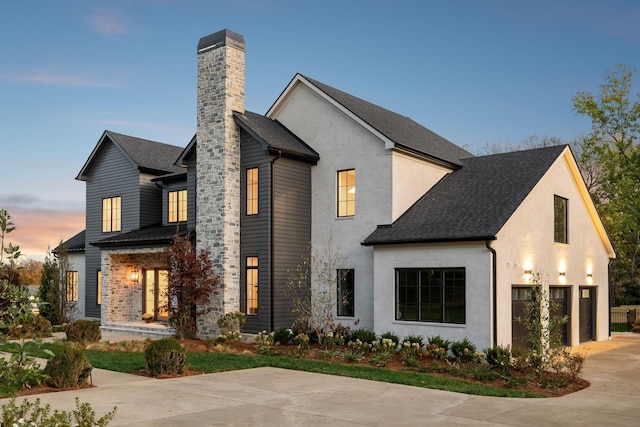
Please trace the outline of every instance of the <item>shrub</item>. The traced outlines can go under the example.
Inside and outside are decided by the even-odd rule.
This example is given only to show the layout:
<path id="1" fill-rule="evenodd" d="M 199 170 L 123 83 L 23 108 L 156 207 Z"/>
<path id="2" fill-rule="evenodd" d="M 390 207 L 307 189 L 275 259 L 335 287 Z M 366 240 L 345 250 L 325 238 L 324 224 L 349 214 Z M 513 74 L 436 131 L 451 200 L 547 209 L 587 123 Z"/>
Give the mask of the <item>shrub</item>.
<path id="1" fill-rule="evenodd" d="M 345 342 L 349 342 L 351 338 L 351 330 L 349 326 L 346 326 L 339 323 L 334 328 L 333 326 L 333 331 L 332 331 L 335 336 L 340 336 L 344 338 Z"/>
<path id="2" fill-rule="evenodd" d="M 276 343 L 280 343 L 282 345 L 288 345 L 294 336 L 294 335 L 292 330 L 287 328 L 281 327 L 282 328 L 277 328 L 274 332 L 274 340 Z"/>
<path id="3" fill-rule="evenodd" d="M 473 360 L 476 350 L 476 346 L 465 337 L 464 340 L 455 342 L 451 344 L 451 351 L 456 358 L 461 361 L 467 362 Z"/>
<path id="4" fill-rule="evenodd" d="M 384 339 L 388 339 L 394 342 L 396 345 L 400 344 L 400 340 L 398 336 L 395 334 L 391 332 L 385 332 L 380 336 L 381 340 Z"/>
<path id="5" fill-rule="evenodd" d="M 52 334 L 52 325 L 45 317 L 35 315 L 31 317 L 21 318 L 16 321 L 13 326 L 9 328 L 9 335 L 16 337 L 37 338 L 50 337 Z"/>
<path id="6" fill-rule="evenodd" d="M 46 383 L 51 386 L 57 388 L 65 388 L 78 387 L 86 384 L 91 372 L 92 366 L 82 351 L 69 347 L 62 347 L 59 352 L 52 357 L 48 362 L 43 374 L 48 376 Z"/>
<path id="7" fill-rule="evenodd" d="M 497 345 L 492 347 L 485 350 L 486 355 L 486 360 L 490 367 L 503 371 L 507 371 L 512 365 L 512 354 L 510 345 L 504 346 Z"/>
<path id="8" fill-rule="evenodd" d="M 71 323 L 67 326 L 66 333 L 67 339 L 70 341 L 82 343 L 91 343 L 100 341 L 101 335 L 99 323 L 91 320 L 78 320 Z"/>
<path id="9" fill-rule="evenodd" d="M 237 342 L 241 337 L 241 329 L 246 320 L 246 316 L 244 313 L 236 311 L 237 312 L 228 313 L 218 319 L 216 324 L 221 328 L 221 333 L 217 339 L 217 341 L 221 343 L 228 342 Z"/>
<path id="10" fill-rule="evenodd" d="M 50 405 L 41 406 L 41 402 L 39 398 L 32 402 L 25 399 L 18 407 L 13 397 L 8 403 L 1 405 L 2 413 L 0 425 L 5 426 L 31 425 L 36 426 L 68 426 L 72 425 L 83 426 L 107 426 L 114 417 L 116 412 L 116 408 L 97 419 L 94 411 L 89 402 L 80 403 L 79 398 L 75 397 L 75 401 L 76 409 L 71 412 L 55 410 L 52 415 Z"/>
<path id="11" fill-rule="evenodd" d="M 325 350 L 333 350 L 344 345 L 345 341 L 341 335 L 334 335 L 334 332 L 330 332 L 322 339 L 322 344 Z"/>
<path id="12" fill-rule="evenodd" d="M 408 335 L 403 339 L 403 343 L 409 341 L 411 344 L 418 343 L 420 347 L 424 345 L 424 340 L 422 336 L 416 335 Z"/>
<path id="13" fill-rule="evenodd" d="M 186 362 L 186 351 L 175 338 L 168 337 L 155 341 L 149 345 L 145 351 L 146 369 L 152 376 L 179 374 L 183 372 Z"/>
<path id="14" fill-rule="evenodd" d="M 428 339 L 427 352 L 435 358 L 438 359 L 445 359 L 451 344 L 450 341 L 444 339 L 437 335 L 431 337 Z"/>
<path id="15" fill-rule="evenodd" d="M 351 332 L 350 340 L 353 341 L 359 340 L 364 343 L 372 344 L 377 339 L 375 332 L 365 328 L 359 328 Z"/>
<path id="16" fill-rule="evenodd" d="M 266 331 L 262 331 L 255 337 L 256 347 L 256 352 L 261 355 L 274 355 L 279 352 L 275 349 L 276 344 L 275 339 L 275 332 L 271 332 L 267 335 Z"/>

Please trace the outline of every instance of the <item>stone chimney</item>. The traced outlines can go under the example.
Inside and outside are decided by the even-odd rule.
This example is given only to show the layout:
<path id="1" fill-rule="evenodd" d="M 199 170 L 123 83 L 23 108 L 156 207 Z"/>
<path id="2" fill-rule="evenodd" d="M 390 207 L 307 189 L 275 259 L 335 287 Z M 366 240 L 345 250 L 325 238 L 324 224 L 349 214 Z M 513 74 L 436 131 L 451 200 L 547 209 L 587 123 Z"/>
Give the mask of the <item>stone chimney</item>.
<path id="1" fill-rule="evenodd" d="M 220 292 L 216 298 L 223 303 L 217 304 L 214 311 L 198 319 L 199 336 L 209 337 L 218 332 L 216 321 L 223 314 L 239 310 L 240 281 L 240 133 L 232 115 L 233 111 L 244 112 L 245 76 L 245 45 L 243 36 L 226 29 L 200 39 L 198 46 L 196 161 L 196 250 L 209 249 L 217 273 L 221 280 Z"/>

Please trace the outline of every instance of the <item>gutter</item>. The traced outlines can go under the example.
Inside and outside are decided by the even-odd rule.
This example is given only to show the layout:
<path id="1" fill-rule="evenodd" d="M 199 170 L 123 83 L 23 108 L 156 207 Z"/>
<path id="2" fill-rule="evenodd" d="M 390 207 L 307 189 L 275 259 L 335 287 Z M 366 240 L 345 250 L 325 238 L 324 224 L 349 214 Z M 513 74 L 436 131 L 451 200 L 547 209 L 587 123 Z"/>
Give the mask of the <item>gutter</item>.
<path id="1" fill-rule="evenodd" d="M 270 210 L 269 214 L 270 230 L 270 311 L 270 330 L 273 332 L 275 323 L 274 307 L 275 299 L 274 295 L 275 287 L 274 282 L 275 278 L 274 267 L 275 263 L 274 246 L 274 163 L 282 157 L 282 151 L 278 150 L 277 156 L 270 161 Z"/>
<path id="2" fill-rule="evenodd" d="M 491 247 L 491 241 L 486 239 L 485 244 L 487 248 L 492 254 L 492 270 L 493 292 L 493 323 L 493 346 L 497 346 L 497 254 L 495 249 Z"/>

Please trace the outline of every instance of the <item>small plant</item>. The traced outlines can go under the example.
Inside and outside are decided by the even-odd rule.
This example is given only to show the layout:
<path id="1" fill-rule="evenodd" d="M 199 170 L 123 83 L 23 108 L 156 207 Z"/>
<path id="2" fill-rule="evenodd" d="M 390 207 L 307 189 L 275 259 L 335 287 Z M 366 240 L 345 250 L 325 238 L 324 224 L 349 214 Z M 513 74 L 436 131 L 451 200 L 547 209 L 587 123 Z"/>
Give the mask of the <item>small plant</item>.
<path id="1" fill-rule="evenodd" d="M 423 346 L 424 344 L 424 339 L 422 336 L 416 335 L 407 335 L 403 340 L 403 342 L 407 342 L 407 341 L 413 344 L 416 343 L 420 345 L 418 346 Z"/>
<path id="2" fill-rule="evenodd" d="M 255 339 L 256 347 L 256 352 L 261 355 L 274 355 L 278 353 L 276 349 L 275 334 L 273 331 L 268 334 L 263 330 L 257 335 Z"/>
<path id="3" fill-rule="evenodd" d="M 407 340 L 401 346 L 398 351 L 402 361 L 407 367 L 415 367 L 419 365 L 419 363 L 416 358 L 422 354 L 422 348 L 418 342 L 411 342 Z"/>
<path id="4" fill-rule="evenodd" d="M 359 328 L 351 332 L 351 336 L 350 338 L 352 342 L 358 339 L 364 343 L 372 344 L 377 339 L 375 332 L 365 328 Z"/>
<path id="5" fill-rule="evenodd" d="M 81 350 L 68 347 L 64 347 L 49 360 L 45 369 L 44 373 L 47 377 L 46 383 L 55 388 L 63 388 L 81 387 L 87 383 L 91 373 L 92 368 L 90 363 L 84 354 Z"/>
<path id="6" fill-rule="evenodd" d="M 241 329 L 244 324 L 247 316 L 241 312 L 237 311 L 235 312 L 228 313 L 218 319 L 216 324 L 221 328 L 221 332 L 217 339 L 217 343 L 227 343 L 240 341 L 241 335 Z"/>
<path id="7" fill-rule="evenodd" d="M 379 341 L 374 341 L 372 344 L 372 355 L 370 359 L 369 358 L 369 363 L 373 364 L 379 367 L 385 367 L 392 360 L 395 353 L 395 343 L 389 339 L 385 338 Z"/>
<path id="8" fill-rule="evenodd" d="M 371 350 L 371 344 L 364 343 L 358 339 L 354 341 L 349 341 L 346 348 L 343 353 L 343 359 L 348 362 L 356 362 L 362 360 Z"/>
<path id="9" fill-rule="evenodd" d="M 36 358 L 30 356 L 27 350 L 27 342 L 22 338 L 12 344 L 10 349 L 11 355 L 8 360 L 0 358 L 0 383 L 10 391 L 14 391 L 22 389 L 29 389 L 33 386 L 40 385 L 46 378 Z M 35 340 L 36 351 L 43 342 L 40 340 Z M 50 350 L 44 350 L 49 356 L 54 355 Z"/>
<path id="10" fill-rule="evenodd" d="M 397 345 L 401 343 L 401 342 L 398 336 L 395 334 L 391 332 L 384 332 L 380 337 L 380 339 L 389 339 L 393 341 Z"/>
<path id="11" fill-rule="evenodd" d="M 75 403 L 76 409 L 71 412 L 55 410 L 52 414 L 50 404 L 42 406 L 39 398 L 32 402 L 26 399 L 18 406 L 14 397 L 8 403 L 1 405 L 2 415 L 0 425 L 5 426 L 69 426 L 74 425 L 82 427 L 96 426 L 103 427 L 108 425 L 114 419 L 117 407 L 96 420 L 96 415 L 90 403 L 86 402 L 80 403 L 79 398 L 75 397 Z"/>
<path id="12" fill-rule="evenodd" d="M 512 354 L 510 345 L 504 346 L 497 345 L 492 347 L 485 350 L 486 356 L 486 360 L 490 367 L 501 371 L 506 372 L 513 366 L 514 360 Z"/>
<path id="13" fill-rule="evenodd" d="M 153 319 L 153 314 L 149 312 L 145 312 L 147 313 L 142 314 L 142 320 L 149 321 Z"/>
<path id="14" fill-rule="evenodd" d="M 455 356 L 457 360 L 464 362 L 468 362 L 473 360 L 476 352 L 476 346 L 472 343 L 465 337 L 462 341 L 458 341 L 451 344 L 451 353 Z"/>
<path id="15" fill-rule="evenodd" d="M 66 336 L 69 341 L 81 343 L 91 343 L 100 341 L 101 335 L 99 323 L 91 320 L 78 320 L 69 324 L 66 330 Z"/>
<path id="16" fill-rule="evenodd" d="M 338 356 L 340 352 L 337 348 L 328 349 L 322 348 L 324 349 L 320 349 L 316 350 L 316 356 L 321 359 L 327 360 L 332 359 Z"/>
<path id="17" fill-rule="evenodd" d="M 155 341 L 145 350 L 146 370 L 153 376 L 163 375 L 182 374 L 186 363 L 186 351 L 175 338 L 168 337 Z"/>
<path id="18" fill-rule="evenodd" d="M 300 333 L 293 338 L 293 342 L 296 346 L 291 351 L 291 356 L 298 358 L 303 358 L 307 356 L 309 351 L 309 347 L 310 339 L 308 335 L 304 333 Z"/>
<path id="19" fill-rule="evenodd" d="M 426 348 L 428 354 L 437 359 L 446 359 L 448 351 L 450 346 L 450 342 L 437 335 L 429 338 L 428 343 Z"/>
<path id="20" fill-rule="evenodd" d="M 343 346 L 345 342 L 343 336 L 337 335 L 332 332 L 328 332 L 326 336 L 322 339 L 322 344 L 325 350 L 334 350 L 338 347 Z"/>
<path id="21" fill-rule="evenodd" d="M 475 378 L 479 381 L 487 382 L 489 381 L 493 381 L 500 378 L 499 374 L 495 371 L 491 369 L 491 367 L 481 364 L 477 364 L 479 365 L 474 366 L 471 372 Z"/>
<path id="22" fill-rule="evenodd" d="M 280 327 L 282 328 L 277 328 L 274 332 L 274 338 L 275 342 L 280 344 L 283 345 L 288 345 L 291 341 L 293 339 L 294 335 L 292 330 L 288 328 Z"/>

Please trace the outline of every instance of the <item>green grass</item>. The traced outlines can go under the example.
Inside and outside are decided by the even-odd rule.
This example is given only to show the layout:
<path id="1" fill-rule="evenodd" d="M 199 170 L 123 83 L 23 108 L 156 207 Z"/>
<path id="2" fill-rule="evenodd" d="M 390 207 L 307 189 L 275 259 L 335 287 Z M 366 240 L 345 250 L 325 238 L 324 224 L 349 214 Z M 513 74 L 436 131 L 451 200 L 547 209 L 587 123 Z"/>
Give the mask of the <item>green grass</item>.
<path id="1" fill-rule="evenodd" d="M 614 332 L 627 332 L 628 330 L 628 324 L 626 323 L 612 323 L 611 326 L 611 331 Z"/>
<path id="2" fill-rule="evenodd" d="M 449 378 L 434 376 L 429 374 L 405 371 L 393 371 L 388 369 L 315 360 L 301 359 L 279 356 L 267 356 L 221 353 L 209 353 L 189 352 L 187 358 L 189 369 L 210 373 L 261 367 L 272 367 L 318 373 L 370 380 L 477 395 L 504 397 L 546 397 L 542 395 L 494 387 L 484 384 Z M 95 350 L 84 350 L 93 367 L 127 373 L 145 369 L 145 360 L 144 353 L 138 352 L 111 352 Z M 44 344 L 41 348 L 47 348 L 55 353 L 60 344 Z M 0 345 L 0 351 L 9 351 L 6 345 Z M 43 357 L 43 353 L 39 352 L 38 357 Z"/>

